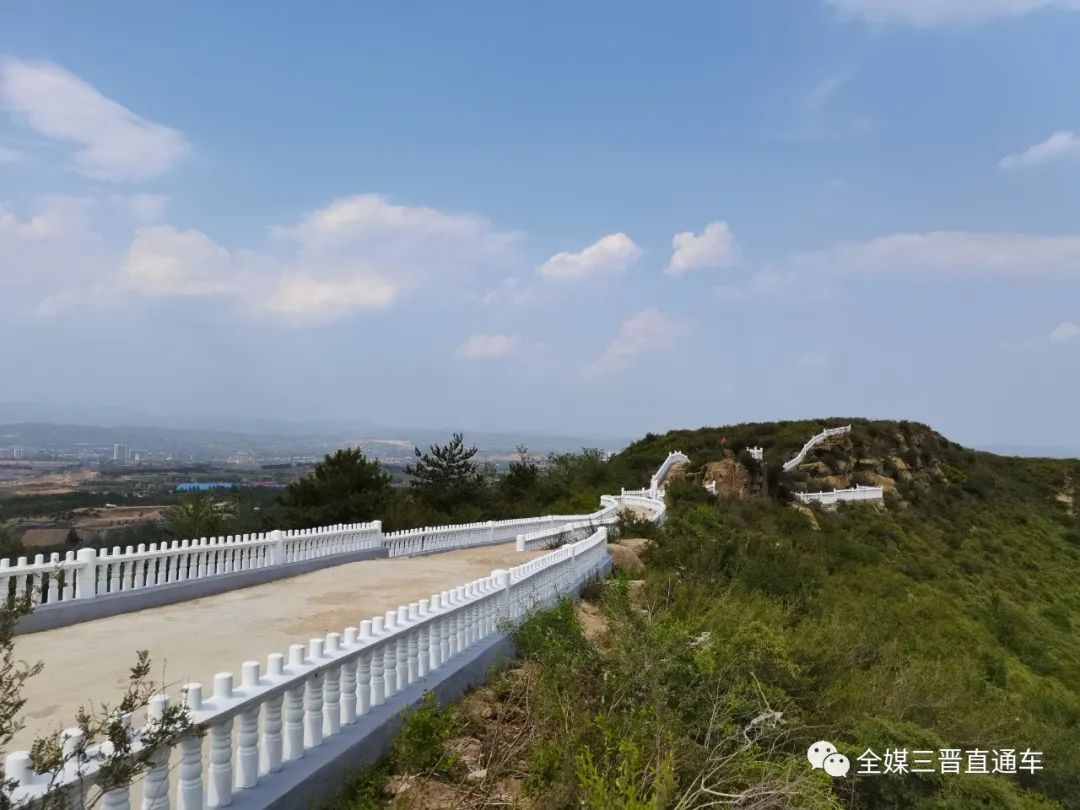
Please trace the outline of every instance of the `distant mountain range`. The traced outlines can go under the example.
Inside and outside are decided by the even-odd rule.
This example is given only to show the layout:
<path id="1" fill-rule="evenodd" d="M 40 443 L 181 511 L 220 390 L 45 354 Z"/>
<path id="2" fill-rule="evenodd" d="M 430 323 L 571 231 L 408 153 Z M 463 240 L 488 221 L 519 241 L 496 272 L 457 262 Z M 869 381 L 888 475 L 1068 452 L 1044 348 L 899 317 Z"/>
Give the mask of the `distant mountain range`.
<path id="1" fill-rule="evenodd" d="M 363 439 L 394 439 L 411 441 L 420 446 L 447 440 L 452 432 L 450 428 L 389 427 L 366 420 L 298 422 L 268 418 L 227 415 L 159 415 L 121 407 L 59 406 L 22 402 L 0 402 L 0 438 L 0 443 L 50 444 L 59 441 L 70 441 L 79 436 L 85 440 L 150 444 L 154 434 L 230 444 L 248 438 L 294 440 L 308 439 L 335 442 Z M 465 430 L 466 441 L 487 452 L 512 451 L 517 444 L 525 443 L 535 453 L 578 451 L 584 446 L 615 450 L 630 442 L 625 437 L 574 436 L 552 435 L 531 431 L 498 432 Z"/>
<path id="2" fill-rule="evenodd" d="M 298 422 L 258 417 L 219 415 L 159 415 L 122 407 L 102 406 L 62 406 L 23 402 L 0 402 L 0 424 L 48 423 L 58 425 L 79 425 L 103 427 L 146 427 L 188 430 L 203 430 L 254 435 L 299 436 L 327 435 L 344 432 L 351 433 L 386 432 L 383 427 L 367 420 Z"/>
<path id="3" fill-rule="evenodd" d="M 1080 458 L 1080 447 L 1056 446 L 1042 446 L 1003 444 L 992 444 L 990 445 L 981 445 L 976 448 L 1000 455 L 1011 456 L 1053 458 Z"/>

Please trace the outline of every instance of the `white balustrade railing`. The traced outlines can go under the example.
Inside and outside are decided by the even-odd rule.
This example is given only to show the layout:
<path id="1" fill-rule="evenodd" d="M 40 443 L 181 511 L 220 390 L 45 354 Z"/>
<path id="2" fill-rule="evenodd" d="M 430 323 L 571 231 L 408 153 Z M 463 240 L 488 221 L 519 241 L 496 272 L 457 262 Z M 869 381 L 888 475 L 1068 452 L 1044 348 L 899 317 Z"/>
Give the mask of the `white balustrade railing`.
<path id="1" fill-rule="evenodd" d="M 390 557 L 409 556 L 472 546 L 494 544 L 513 540 L 520 534 L 556 527 L 589 519 L 591 515 L 552 515 L 546 516 L 412 529 L 384 534 L 384 543 Z"/>
<path id="2" fill-rule="evenodd" d="M 67 553 L 62 560 L 55 552 L 47 562 L 39 553 L 32 562 L 21 556 L 13 566 L 7 559 L 0 560 L 0 600 L 30 595 L 37 604 L 50 604 L 130 591 L 319 558 L 336 554 L 382 547 L 381 521 L 369 523 L 340 525 L 312 529 L 251 534 L 146 544 L 98 550 L 87 548 Z"/>
<path id="3" fill-rule="evenodd" d="M 202 684 L 188 683 L 183 696 L 193 722 L 206 734 L 185 736 L 172 748 L 155 751 L 142 783 L 142 809 L 167 810 L 174 794 L 179 810 L 198 810 L 229 806 L 235 793 L 256 787 L 267 775 L 288 770 L 290 765 L 410 685 L 446 667 L 454 668 L 457 657 L 499 632 L 503 621 L 517 622 L 530 611 L 572 592 L 585 581 L 601 574 L 607 564 L 607 528 L 600 528 L 589 537 L 509 570 L 496 570 L 487 576 L 351 626 L 269 656 L 264 669 L 257 661 L 244 662 L 238 683 L 231 672 L 216 675 L 210 695 L 204 695 Z M 83 751 L 56 781 L 32 771 L 29 752 L 14 752 L 5 759 L 6 777 L 15 781 L 10 797 L 14 806 L 30 804 L 55 790 L 64 792 L 83 807 L 111 743 L 84 747 L 81 730 L 71 728 L 63 734 L 65 752 Z M 136 752 L 168 707 L 169 698 L 161 694 L 151 701 L 146 728 L 132 732 Z M 102 807 L 111 810 L 130 809 L 132 787 L 124 785 L 104 793 Z"/>
<path id="4" fill-rule="evenodd" d="M 649 489 L 654 495 L 659 494 L 664 483 L 665 479 L 671 468 L 680 463 L 689 463 L 690 459 L 686 455 L 679 451 L 672 451 L 666 458 L 651 479 Z"/>
<path id="5" fill-rule="evenodd" d="M 666 503 L 662 498 L 648 495 L 629 494 L 630 491 L 624 491 L 625 493 L 617 498 L 620 508 L 637 508 L 647 510 L 650 514 L 648 519 L 653 523 L 662 524 L 666 518 Z"/>
<path id="6" fill-rule="evenodd" d="M 804 504 L 814 502 L 829 505 L 839 502 L 866 501 L 883 500 L 883 487 L 857 485 L 855 488 L 835 490 L 829 492 L 803 493 L 794 493 L 795 497 Z"/>
<path id="7" fill-rule="evenodd" d="M 516 550 L 521 551 L 549 548 L 574 540 L 582 539 L 582 534 L 591 534 L 599 526 L 611 526 L 618 522 L 618 502 L 605 506 L 600 510 L 579 520 L 516 535 Z"/>
<path id="8" fill-rule="evenodd" d="M 0 560 L 0 600 L 30 595 L 36 604 L 50 604 L 138 590 L 326 557 L 361 550 L 385 548 L 390 557 L 410 556 L 514 540 L 519 535 L 591 520 L 600 525 L 600 511 L 591 515 L 556 515 L 421 528 L 383 534 L 380 521 L 318 528 L 145 544 L 97 550 L 90 547 L 67 553 L 62 559 L 55 553 L 47 560 L 40 554 L 31 561 L 21 556 L 13 566 L 7 559 Z"/>
<path id="9" fill-rule="evenodd" d="M 827 429 L 814 436 L 805 443 L 800 451 L 791 459 L 784 464 L 782 468 L 784 472 L 788 472 L 803 462 L 807 454 L 813 447 L 831 437 L 848 433 L 851 429 L 851 425 Z"/>

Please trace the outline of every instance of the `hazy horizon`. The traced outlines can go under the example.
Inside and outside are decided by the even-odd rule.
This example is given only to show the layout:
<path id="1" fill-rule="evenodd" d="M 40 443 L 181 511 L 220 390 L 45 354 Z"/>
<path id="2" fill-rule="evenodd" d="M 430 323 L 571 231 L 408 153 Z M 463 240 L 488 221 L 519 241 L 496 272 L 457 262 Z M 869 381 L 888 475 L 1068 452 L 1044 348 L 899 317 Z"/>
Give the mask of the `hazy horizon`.
<path id="1" fill-rule="evenodd" d="M 282 420 L 238 414 L 156 414 L 109 407 L 84 409 L 82 418 L 77 416 L 79 409 L 67 406 L 44 410 L 45 418 L 31 419 L 36 403 L 0 403 L 0 427 L 38 422 L 52 425 L 112 428 L 148 428 L 173 431 L 198 431 L 230 433 L 260 437 L 274 436 L 323 437 L 353 433 L 356 438 L 385 439 L 410 437 L 424 442 L 438 441 L 440 435 L 449 436 L 452 432 L 463 431 L 467 440 L 508 439 L 513 437 L 541 439 L 560 443 L 582 441 L 581 446 L 601 446 L 607 449 L 620 449 L 645 434 L 626 436 L 543 432 L 521 427 L 497 431 L 470 425 L 382 425 L 363 420 L 332 422 Z M 1080 458 L 1080 445 L 1023 443 L 1006 443 L 994 441 L 969 441 L 947 434 L 942 435 L 969 447 L 1002 455 L 1038 456 L 1064 458 Z M 722 426 L 729 423 L 714 422 L 700 425 L 672 425 L 667 428 L 672 430 Z M 819 415 L 798 418 L 818 419 L 841 418 L 845 415 Z"/>

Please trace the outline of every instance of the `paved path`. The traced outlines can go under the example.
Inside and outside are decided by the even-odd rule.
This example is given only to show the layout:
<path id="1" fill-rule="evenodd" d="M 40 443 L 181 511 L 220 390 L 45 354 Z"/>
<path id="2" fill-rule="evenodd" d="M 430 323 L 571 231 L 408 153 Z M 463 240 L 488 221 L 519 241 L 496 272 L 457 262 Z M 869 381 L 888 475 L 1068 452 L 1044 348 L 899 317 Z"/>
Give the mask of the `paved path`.
<path id="1" fill-rule="evenodd" d="M 177 685 L 190 681 L 200 682 L 209 694 L 215 672 L 232 671 L 238 682 L 242 661 L 257 660 L 264 666 L 269 652 L 287 653 L 289 645 L 358 625 L 360 621 L 490 573 L 493 569 L 511 567 L 543 554 L 547 551 L 516 552 L 513 542 L 412 558 L 370 560 L 333 567 L 304 575 L 190 601 L 16 637 L 15 656 L 28 661 L 44 661 L 44 671 L 26 683 L 25 729 L 7 747 L 8 752 L 27 748 L 35 736 L 72 724 L 77 708 L 90 702 L 115 702 L 125 687 L 128 671 L 139 649 L 150 650 L 155 682 L 173 684 L 166 691 L 178 695 Z"/>

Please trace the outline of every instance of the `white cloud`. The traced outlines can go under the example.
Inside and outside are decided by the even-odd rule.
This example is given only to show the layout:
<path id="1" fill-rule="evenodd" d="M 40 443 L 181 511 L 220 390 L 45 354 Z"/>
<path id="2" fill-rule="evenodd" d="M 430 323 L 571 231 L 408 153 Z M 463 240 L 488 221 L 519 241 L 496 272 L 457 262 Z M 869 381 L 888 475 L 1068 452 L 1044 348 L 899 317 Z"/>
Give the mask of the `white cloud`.
<path id="1" fill-rule="evenodd" d="M 474 273 L 513 264 L 518 234 L 497 231 L 485 218 L 470 214 L 447 214 L 431 208 L 393 205 L 377 194 L 344 197 L 302 218 L 297 225 L 269 229 L 277 239 L 273 252 L 227 249 L 197 230 L 182 231 L 167 225 L 139 229 L 119 275 L 126 290 L 154 297 L 204 296 L 222 299 L 251 312 L 283 316 L 294 323 L 328 321 L 360 311 L 386 308 L 407 294 L 431 294 L 458 287 Z M 158 200 L 132 200 L 132 205 L 148 214 L 157 212 Z"/>
<path id="2" fill-rule="evenodd" d="M 78 145 L 73 160 L 78 172 L 95 179 L 113 182 L 142 181 L 163 175 L 190 152 L 190 146 L 180 131 L 147 120 L 97 91 L 94 87 L 58 65 L 48 62 L 33 62 L 11 58 L 0 61 L 0 105 L 17 119 L 47 137 Z"/>
<path id="3" fill-rule="evenodd" d="M 109 253 L 95 229 L 94 221 L 108 212 L 93 198 L 52 195 L 38 198 L 26 213 L 18 213 L 0 204 L 0 299 L 5 305 L 5 317 L 46 312 L 57 308 L 57 301 L 74 299 L 101 274 L 108 271 Z M 54 297 L 54 303 L 44 310 L 39 308 L 42 298 Z"/>
<path id="4" fill-rule="evenodd" d="M 918 233 L 899 233 L 861 242 L 842 243 L 828 249 L 797 255 L 783 265 L 789 270 L 800 272 L 909 274 L 925 273 L 967 276 L 1006 275 L 1024 276 L 1080 274 L 1080 237 L 1021 234 L 994 234 L 957 231 L 933 231 Z"/>
<path id="5" fill-rule="evenodd" d="M 390 305 L 397 294 L 397 289 L 392 283 L 375 275 L 359 275 L 352 278 L 338 279 L 321 279 L 300 273 L 288 273 L 281 276 L 277 292 L 265 300 L 262 305 L 266 310 L 279 313 L 297 321 L 306 321 L 314 319 L 333 319 L 357 310 L 382 309 Z"/>
<path id="6" fill-rule="evenodd" d="M 20 152 L 12 148 L 0 144 L 0 165 L 5 164 L 21 164 L 25 163 L 25 156 Z"/>
<path id="7" fill-rule="evenodd" d="M 399 288 L 385 277 L 364 266 L 314 268 L 297 262 L 279 262 L 268 256 L 249 251 L 231 252 L 197 230 L 182 231 L 167 225 L 142 228 L 137 233 L 121 271 L 121 278 L 128 289 L 152 297 L 212 297 L 230 300 L 242 309 L 281 315 L 294 322 L 330 320 L 358 310 L 386 308 L 396 296 Z"/>
<path id="8" fill-rule="evenodd" d="M 1080 339 L 1080 324 L 1068 321 L 1064 321 L 1057 326 L 1051 333 L 1049 338 L 1051 342 L 1058 343 L 1063 343 L 1073 340 Z"/>
<path id="9" fill-rule="evenodd" d="M 1001 18 L 1019 16 L 1042 9 L 1059 9 L 1074 10 L 1080 7 L 1078 0 L 825 0 L 845 17 L 860 19 L 873 24 L 900 24 L 923 28 L 951 25 L 975 24 Z"/>
<path id="10" fill-rule="evenodd" d="M 671 260 L 664 272 L 669 275 L 679 275 L 688 271 L 723 267 L 736 263 L 736 253 L 732 234 L 726 222 L 718 221 L 707 225 L 700 236 L 688 231 L 676 234 L 673 239 L 674 252 Z"/>
<path id="11" fill-rule="evenodd" d="M 520 340 L 518 336 L 510 336 L 503 334 L 476 334 L 465 341 L 455 349 L 455 355 L 460 358 L 473 359 L 485 359 L 506 357 L 516 352 L 520 346 Z"/>
<path id="12" fill-rule="evenodd" d="M 521 238 L 519 233 L 497 231 L 487 219 L 473 214 L 450 214 L 428 207 L 413 207 L 391 204 L 380 194 L 362 194 L 337 199 L 327 206 L 308 214 L 296 226 L 270 229 L 275 236 L 297 241 L 310 250 L 332 249 L 358 242 L 369 242 L 390 237 L 401 236 L 438 244 L 442 248 L 451 245 L 465 246 L 473 254 L 499 254 L 512 246 Z"/>
<path id="13" fill-rule="evenodd" d="M 656 309 L 649 308 L 641 311 L 624 320 L 620 325 L 615 338 L 587 368 L 587 372 L 600 373 L 611 373 L 627 367 L 638 357 L 669 348 L 676 340 L 683 330 L 682 325 L 668 318 Z"/>
<path id="14" fill-rule="evenodd" d="M 182 231 L 167 225 L 139 229 L 130 247 L 120 275 L 130 288 L 149 296 L 197 296 L 227 294 L 239 295 L 242 291 L 234 258 L 228 251 L 197 230 Z"/>
<path id="15" fill-rule="evenodd" d="M 1021 152 L 1007 156 L 1000 161 L 1000 168 L 1008 170 L 1013 170 L 1043 166 L 1054 162 L 1071 159 L 1080 161 L 1080 137 L 1077 133 L 1066 131 L 1058 131 L 1045 140 L 1032 146 Z"/>
<path id="16" fill-rule="evenodd" d="M 461 295 L 463 286 L 478 272 L 515 270 L 517 235 L 497 231 L 480 217 L 471 215 L 447 215 L 433 209 L 391 206 L 375 196 L 378 225 L 370 228 L 370 218 L 348 216 L 352 224 L 330 227 L 337 235 L 327 242 L 324 228 L 313 223 L 334 218 L 321 216 L 341 209 L 335 202 L 292 227 L 272 230 L 289 238 L 272 243 L 268 249 L 253 250 L 223 245 L 197 229 L 180 229 L 161 222 L 168 202 L 164 196 L 145 194 L 112 194 L 100 196 L 42 198 L 30 213 L 18 215 L 0 204 L 0 294 L 20 290 L 22 310 L 49 316 L 77 306 L 119 306 L 131 297 L 212 299 L 249 315 L 273 316 L 294 324 L 328 321 L 356 312 L 386 308 L 408 295 L 431 296 Z"/>
<path id="17" fill-rule="evenodd" d="M 21 240 L 45 240 L 78 232 L 85 232 L 88 226 L 88 200 L 83 198 L 58 195 L 42 197 L 38 200 L 35 212 L 23 220 L 0 205 L 0 237 L 17 238 Z"/>
<path id="18" fill-rule="evenodd" d="M 583 278 L 599 274 L 623 271 L 639 259 L 642 254 L 641 248 L 624 233 L 620 232 L 606 236 L 579 252 L 560 252 L 552 256 L 538 268 L 538 273 L 545 278 L 560 279 L 570 279 Z"/>

